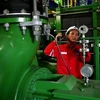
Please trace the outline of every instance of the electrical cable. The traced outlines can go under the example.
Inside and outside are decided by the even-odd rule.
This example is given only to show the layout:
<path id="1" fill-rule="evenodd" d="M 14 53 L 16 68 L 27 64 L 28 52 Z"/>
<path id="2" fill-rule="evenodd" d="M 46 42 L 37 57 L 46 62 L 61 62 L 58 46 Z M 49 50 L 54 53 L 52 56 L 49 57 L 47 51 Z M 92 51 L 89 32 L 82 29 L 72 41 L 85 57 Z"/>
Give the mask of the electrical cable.
<path id="1" fill-rule="evenodd" d="M 66 66 L 69 76 L 70 75 L 70 71 L 68 67 L 64 58 L 61 54 L 61 51 L 57 42 L 55 39 L 55 38 L 52 34 L 48 33 L 46 33 L 54 39 L 57 46 L 59 52 L 63 61 L 65 66 Z"/>

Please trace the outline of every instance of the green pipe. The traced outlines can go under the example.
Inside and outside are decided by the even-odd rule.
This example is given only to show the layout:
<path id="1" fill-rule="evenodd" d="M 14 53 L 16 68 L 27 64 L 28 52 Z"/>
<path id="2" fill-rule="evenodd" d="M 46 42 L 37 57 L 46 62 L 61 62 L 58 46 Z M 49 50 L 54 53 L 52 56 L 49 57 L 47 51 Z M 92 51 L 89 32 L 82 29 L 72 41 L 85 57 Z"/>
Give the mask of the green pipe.
<path id="1" fill-rule="evenodd" d="M 100 65 L 99 60 L 100 62 L 99 58 L 100 60 L 99 53 L 99 47 L 95 45 L 99 44 L 99 39 L 95 39 L 97 40 L 94 40 L 94 55 L 95 53 L 94 58 L 94 65 L 95 69 L 94 76 L 95 74 L 95 79 L 100 79 L 100 75 L 99 70 L 100 72 L 99 63 Z M 98 26 L 97 23 L 97 12 L 93 12 L 93 27 L 97 27 Z M 98 37 L 99 37 L 98 34 L 97 30 L 93 30 L 93 38 Z M 96 9 L 95 6 L 94 9 Z"/>
<path id="2" fill-rule="evenodd" d="M 0 100 L 14 100 L 15 98 L 16 92 L 20 83 L 21 79 L 24 77 L 25 73 L 29 71 L 31 68 L 32 63 L 36 57 L 36 53 L 38 49 L 40 41 L 35 41 L 35 39 L 32 33 L 31 27 L 27 27 L 26 32 L 26 33 L 24 36 L 22 33 L 21 26 L 20 28 L 19 22 L 23 22 L 30 21 L 31 19 L 29 16 L 25 17 L 26 16 L 21 17 L 13 16 L 9 16 L 2 18 L 1 16 L 0 21 Z M 6 31 L 3 25 L 6 23 L 9 23 L 9 29 L 10 30 Z M 34 63 L 34 64 L 36 63 L 37 66 L 37 62 Z"/>

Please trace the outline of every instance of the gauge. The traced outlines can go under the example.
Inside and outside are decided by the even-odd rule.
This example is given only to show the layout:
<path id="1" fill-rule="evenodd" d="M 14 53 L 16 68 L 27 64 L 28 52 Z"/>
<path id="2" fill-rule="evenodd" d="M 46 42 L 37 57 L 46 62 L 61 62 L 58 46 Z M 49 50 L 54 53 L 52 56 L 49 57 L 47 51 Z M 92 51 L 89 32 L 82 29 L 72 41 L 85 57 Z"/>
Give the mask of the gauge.
<path id="1" fill-rule="evenodd" d="M 82 34 L 86 34 L 88 31 L 88 27 L 85 25 L 83 25 L 79 27 L 79 32 Z"/>
<path id="2" fill-rule="evenodd" d="M 81 69 L 80 71 L 83 77 L 88 77 L 92 76 L 93 72 L 93 67 L 89 64 L 85 64 Z"/>

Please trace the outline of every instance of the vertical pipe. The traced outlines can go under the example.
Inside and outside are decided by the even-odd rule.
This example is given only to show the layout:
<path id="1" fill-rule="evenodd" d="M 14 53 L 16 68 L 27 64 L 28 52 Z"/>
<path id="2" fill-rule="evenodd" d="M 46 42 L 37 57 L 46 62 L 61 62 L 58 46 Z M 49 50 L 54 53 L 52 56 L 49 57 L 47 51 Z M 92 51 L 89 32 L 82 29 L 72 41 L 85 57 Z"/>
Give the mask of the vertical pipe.
<path id="1" fill-rule="evenodd" d="M 73 5 L 73 1 L 71 0 L 70 1 L 70 7 L 74 6 Z"/>
<path id="2" fill-rule="evenodd" d="M 56 16 L 56 24 L 55 25 L 57 30 L 60 30 L 61 28 L 61 24 L 62 26 L 61 21 L 61 16 L 59 15 L 60 16 Z M 58 13 L 62 13 L 59 11 L 62 9 L 58 8 L 57 8 L 56 12 Z"/>
<path id="3" fill-rule="evenodd" d="M 36 14 L 37 8 L 37 1 L 35 0 L 33 0 L 33 8 L 34 14 Z"/>
<path id="4" fill-rule="evenodd" d="M 86 54 L 85 47 L 85 35 L 84 34 L 82 35 L 83 41 L 83 51 L 82 49 L 83 53 L 83 60 L 85 66 L 85 57 L 86 59 L 85 54 Z"/>
<path id="5" fill-rule="evenodd" d="M 69 0 L 67 0 L 67 7 L 69 7 Z"/>
<path id="6" fill-rule="evenodd" d="M 94 60 L 95 70 L 94 74 L 95 72 L 95 77 L 96 79 L 100 79 L 100 69 L 99 66 L 100 68 L 99 63 L 100 65 L 99 60 L 100 62 L 99 55 L 99 47 L 97 46 L 99 43 L 99 39 L 95 39 L 94 42 Z M 97 27 L 97 12 L 93 12 L 93 27 Z M 93 30 L 93 37 L 97 37 L 97 30 Z M 95 6 L 94 9 L 96 9 Z"/>
<path id="7" fill-rule="evenodd" d="M 74 6 L 76 6 L 76 0 L 72 1 L 74 2 Z"/>
<path id="8" fill-rule="evenodd" d="M 48 16 L 48 3 L 45 8 L 46 16 L 47 18 Z"/>

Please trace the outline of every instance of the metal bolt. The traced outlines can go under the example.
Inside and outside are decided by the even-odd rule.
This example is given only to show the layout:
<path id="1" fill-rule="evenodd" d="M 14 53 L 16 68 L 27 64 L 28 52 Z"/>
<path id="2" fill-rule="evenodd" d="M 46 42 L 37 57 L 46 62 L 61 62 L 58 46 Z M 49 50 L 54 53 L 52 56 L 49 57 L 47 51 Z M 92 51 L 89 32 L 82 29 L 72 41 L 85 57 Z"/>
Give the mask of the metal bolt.
<path id="1" fill-rule="evenodd" d="M 9 29 L 9 23 L 5 23 L 4 26 L 6 31 L 10 30 Z"/>

